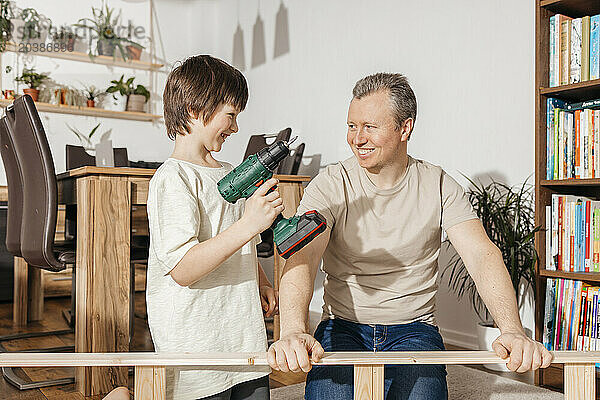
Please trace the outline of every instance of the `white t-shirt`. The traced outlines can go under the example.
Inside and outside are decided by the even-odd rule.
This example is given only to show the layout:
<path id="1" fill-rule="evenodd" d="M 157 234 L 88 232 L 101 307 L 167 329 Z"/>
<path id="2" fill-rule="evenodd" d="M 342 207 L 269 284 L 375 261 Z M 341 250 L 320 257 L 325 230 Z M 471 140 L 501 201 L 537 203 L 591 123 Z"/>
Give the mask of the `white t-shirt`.
<path id="1" fill-rule="evenodd" d="M 244 199 L 234 204 L 227 203 L 218 192 L 217 182 L 233 169 L 231 165 L 223 162 L 221 168 L 210 168 L 170 158 L 156 171 L 150 182 L 147 207 L 150 233 L 150 248 L 148 264 L 146 298 L 150 331 L 156 352 L 264 352 L 267 348 L 266 334 L 258 288 L 258 267 L 255 247 L 257 242 L 256 238 L 250 241 L 209 274 L 188 287 L 182 287 L 173 280 L 169 273 L 193 246 L 215 236 L 229 227 L 243 215 Z M 167 369 L 167 398 L 190 400 L 218 394 L 239 383 L 263 377 L 271 371 L 267 368 L 254 369 L 239 368 L 234 372 L 223 370 L 196 370 L 173 368 Z"/>

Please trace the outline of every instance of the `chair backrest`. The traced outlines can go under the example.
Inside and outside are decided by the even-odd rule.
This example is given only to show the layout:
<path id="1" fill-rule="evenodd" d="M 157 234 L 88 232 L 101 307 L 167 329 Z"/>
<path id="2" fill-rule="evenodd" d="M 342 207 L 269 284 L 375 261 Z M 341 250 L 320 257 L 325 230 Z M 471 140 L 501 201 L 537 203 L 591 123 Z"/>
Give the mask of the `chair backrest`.
<path id="1" fill-rule="evenodd" d="M 8 205 L 6 235 L 6 247 L 9 253 L 14 256 L 21 257 L 20 241 L 23 206 L 23 184 L 20 166 L 17 161 L 14 145 L 9 130 L 9 126 L 5 117 L 0 118 L 0 153 L 3 163 L 7 180 L 8 188 Z"/>
<path id="2" fill-rule="evenodd" d="M 244 155 L 244 159 L 251 155 L 256 153 L 260 150 L 268 146 L 267 141 L 268 138 L 275 138 L 274 141 L 281 140 L 288 141 L 291 135 L 291 128 L 285 128 L 279 132 L 275 135 L 264 134 L 256 135 L 251 135 Z"/>
<path id="3" fill-rule="evenodd" d="M 95 157 L 86 152 L 83 146 L 66 145 L 66 169 L 69 170 L 85 166 L 91 166 L 96 165 Z M 115 167 L 129 167 L 129 162 L 128 157 L 127 148 L 113 148 Z"/>
<path id="4" fill-rule="evenodd" d="M 32 98 L 25 94 L 6 108 L 6 118 L 16 151 L 17 161 L 21 167 L 23 182 L 23 216 L 21 228 L 21 253 L 27 264 L 54 271 L 59 271 L 65 269 L 65 265 L 56 259 L 53 249 L 57 216 L 57 184 L 53 159 L 44 129 Z"/>
<path id="5" fill-rule="evenodd" d="M 286 157 L 281 163 L 278 169 L 278 173 L 284 175 L 297 175 L 302 159 L 305 147 L 305 143 L 302 143 L 290 152 L 292 153 Z"/>

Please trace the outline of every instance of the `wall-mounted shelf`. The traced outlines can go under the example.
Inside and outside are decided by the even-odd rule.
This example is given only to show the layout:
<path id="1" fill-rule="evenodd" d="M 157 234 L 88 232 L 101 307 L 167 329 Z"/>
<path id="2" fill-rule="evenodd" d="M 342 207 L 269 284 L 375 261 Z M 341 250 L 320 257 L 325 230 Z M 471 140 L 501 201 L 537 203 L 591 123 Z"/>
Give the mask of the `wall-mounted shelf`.
<path id="1" fill-rule="evenodd" d="M 600 273 L 596 272 L 573 272 L 559 271 L 540 269 L 539 275 L 544 277 L 559 278 L 576 280 L 580 280 L 590 282 L 600 282 Z"/>
<path id="2" fill-rule="evenodd" d="M 546 88 L 540 88 L 540 94 L 544 96 L 554 97 L 574 101 L 582 101 L 594 99 L 600 97 L 600 79 L 595 79 L 595 80 Z"/>
<path id="3" fill-rule="evenodd" d="M 25 53 L 18 51 L 18 46 L 13 43 L 7 43 L 6 51 L 14 52 L 20 54 L 40 56 L 51 58 L 68 60 L 110 66 L 129 68 L 133 69 L 154 71 L 158 70 L 164 66 L 163 64 L 157 64 L 134 60 L 125 61 L 119 58 L 119 56 L 112 57 L 106 56 L 98 56 L 90 57 L 88 54 L 74 51 L 53 51 L 49 52 L 45 51 L 33 51 Z"/>
<path id="4" fill-rule="evenodd" d="M 61 105 L 55 105 L 46 103 L 36 102 L 37 111 L 44 112 L 88 116 L 109 118 L 142 121 L 152 121 L 159 120 L 163 116 L 153 114 L 138 112 L 105 110 L 105 109 L 93 107 L 84 107 Z M 4 108 L 11 104 L 11 100 L 0 99 L 0 107 Z"/>

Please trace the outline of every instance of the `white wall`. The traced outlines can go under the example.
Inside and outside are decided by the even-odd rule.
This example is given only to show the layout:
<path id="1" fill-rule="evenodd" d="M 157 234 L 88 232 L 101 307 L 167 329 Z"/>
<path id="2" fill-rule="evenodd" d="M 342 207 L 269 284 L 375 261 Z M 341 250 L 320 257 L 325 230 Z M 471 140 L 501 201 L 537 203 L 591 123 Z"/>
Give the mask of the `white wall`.
<path id="1" fill-rule="evenodd" d="M 490 174 L 511 184 L 520 183 L 534 171 L 534 2 L 518 0 L 499 1 L 443 0 L 409 1 L 305 0 L 284 0 L 289 12 L 290 54 L 273 59 L 275 19 L 281 1 L 260 1 L 260 12 L 265 28 L 267 62 L 263 65 L 250 69 L 253 26 L 257 16 L 258 1 L 223 0 L 218 3 L 218 17 L 209 29 L 216 29 L 217 45 L 213 54 L 230 62 L 239 6 L 239 21 L 244 33 L 246 69 L 251 95 L 246 111 L 239 117 L 241 132 L 222 152 L 225 158 L 238 158 L 250 133 L 276 131 L 289 125 L 307 143 L 306 154 L 322 153 L 323 164 L 335 162 L 352 154 L 344 140 L 347 108 L 355 81 L 368 74 L 381 71 L 402 72 L 408 77 L 417 96 L 419 106 L 417 122 L 409 147 L 410 154 L 442 166 L 462 183 L 466 182 L 459 173 L 474 177 Z M 437 318 L 447 341 L 469 347 L 475 346 L 476 320 L 467 301 L 458 303 L 443 283 L 439 293 Z M 530 307 L 526 312 L 525 326 L 533 328 L 533 315 Z M 321 301 L 318 293 L 310 309 L 318 312 Z"/>

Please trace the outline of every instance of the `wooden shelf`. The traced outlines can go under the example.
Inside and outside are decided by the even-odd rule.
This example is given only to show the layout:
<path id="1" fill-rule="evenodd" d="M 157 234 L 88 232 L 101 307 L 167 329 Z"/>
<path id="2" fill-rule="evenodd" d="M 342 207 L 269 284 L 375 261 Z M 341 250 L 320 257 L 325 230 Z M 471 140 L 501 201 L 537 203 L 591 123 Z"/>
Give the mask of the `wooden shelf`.
<path id="1" fill-rule="evenodd" d="M 600 13 L 600 2 L 587 0 L 540 0 L 540 6 L 552 12 L 566 15 L 575 18 L 585 16 L 591 16 Z"/>
<path id="2" fill-rule="evenodd" d="M 556 278 L 561 278 L 565 279 L 578 280 L 590 282 L 600 282 L 600 272 L 570 272 L 549 270 L 541 269 L 539 272 L 539 276 L 545 277 Z"/>
<path id="3" fill-rule="evenodd" d="M 540 88 L 540 94 L 549 97 L 554 97 L 566 100 L 577 101 L 582 101 L 600 98 L 600 79 L 582 82 L 578 83 L 547 88 Z"/>
<path id="4" fill-rule="evenodd" d="M 114 57 L 104 56 L 97 56 L 91 57 L 86 53 L 71 51 L 54 51 L 46 52 L 39 51 L 23 53 L 18 51 L 18 46 L 13 43 L 7 43 L 6 51 L 14 52 L 19 54 L 23 54 L 47 57 L 50 58 L 61 59 L 94 64 L 142 70 L 159 70 L 165 65 L 161 64 L 157 64 L 133 60 L 129 61 L 125 61 L 120 58 L 120 54 Z"/>
<path id="5" fill-rule="evenodd" d="M 93 107 L 84 107 L 61 105 L 55 105 L 46 103 L 36 102 L 36 108 L 41 112 L 48 112 L 53 113 L 77 115 L 98 117 L 129 120 L 142 121 L 152 121 L 159 120 L 162 116 L 153 114 L 138 112 L 105 110 L 105 109 Z M 11 100 L 0 99 L 0 107 L 4 108 L 13 103 Z"/>
<path id="6" fill-rule="evenodd" d="M 596 186 L 600 187 L 600 179 L 596 178 L 594 179 L 578 179 L 556 180 L 541 180 L 540 183 L 541 186 L 549 187 L 558 186 L 591 186 L 596 187 Z"/>

